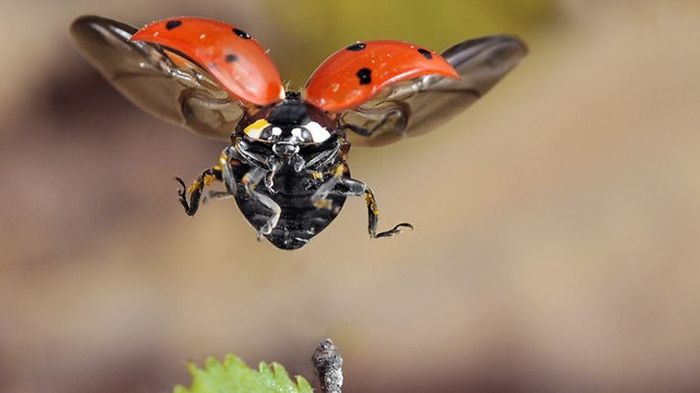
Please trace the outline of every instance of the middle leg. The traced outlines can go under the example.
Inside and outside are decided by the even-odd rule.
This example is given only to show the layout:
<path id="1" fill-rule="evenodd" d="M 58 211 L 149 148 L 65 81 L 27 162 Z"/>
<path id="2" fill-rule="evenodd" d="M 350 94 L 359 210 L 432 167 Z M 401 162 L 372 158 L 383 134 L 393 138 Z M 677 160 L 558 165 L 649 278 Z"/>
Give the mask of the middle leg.
<path id="1" fill-rule="evenodd" d="M 258 229 L 258 240 L 260 240 L 263 235 L 269 235 L 278 224 L 281 214 L 281 207 L 270 197 L 255 190 L 257 186 L 265 176 L 267 171 L 261 168 L 253 168 L 243 176 L 241 182 L 248 196 L 252 199 L 272 212 L 266 223 Z"/>

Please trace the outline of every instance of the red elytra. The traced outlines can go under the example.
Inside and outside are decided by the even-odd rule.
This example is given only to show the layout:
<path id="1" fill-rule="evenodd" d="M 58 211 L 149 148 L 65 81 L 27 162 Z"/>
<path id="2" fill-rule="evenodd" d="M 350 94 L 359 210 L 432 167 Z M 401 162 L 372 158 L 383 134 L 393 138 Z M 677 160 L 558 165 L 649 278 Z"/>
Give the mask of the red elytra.
<path id="1" fill-rule="evenodd" d="M 274 64 L 261 46 L 245 32 L 221 21 L 194 17 L 178 17 L 153 22 L 140 29 L 131 37 L 131 41 L 140 41 L 158 44 L 188 58 L 209 72 L 233 97 L 262 107 L 279 101 L 285 96 L 279 73 Z"/>
<path id="2" fill-rule="evenodd" d="M 305 99 L 310 103 L 328 112 L 335 112 L 356 107 L 371 99 L 385 87 L 398 82 L 427 75 L 440 75 L 459 80 L 459 74 L 442 56 L 437 53 L 406 42 L 387 40 L 359 42 L 338 51 L 325 60 L 314 72 L 307 82 L 305 90 Z"/>

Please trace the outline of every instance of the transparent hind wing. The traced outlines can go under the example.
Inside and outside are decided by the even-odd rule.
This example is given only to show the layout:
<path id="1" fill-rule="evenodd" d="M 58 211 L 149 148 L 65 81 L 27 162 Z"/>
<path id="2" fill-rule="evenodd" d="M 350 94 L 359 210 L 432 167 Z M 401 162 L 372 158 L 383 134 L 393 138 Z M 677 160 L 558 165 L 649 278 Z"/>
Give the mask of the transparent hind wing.
<path id="1" fill-rule="evenodd" d="M 349 133 L 352 142 L 359 145 L 378 146 L 394 142 L 404 138 L 418 135 L 431 131 L 471 105 L 485 94 L 512 69 L 516 66 L 527 53 L 527 46 L 517 37 L 502 35 L 496 35 L 464 41 L 446 50 L 442 55 L 460 74 L 461 79 L 457 80 L 435 75 L 425 76 L 387 87 L 378 97 L 356 108 L 340 113 L 340 122 L 343 127 L 354 132 Z"/>
<path id="2" fill-rule="evenodd" d="M 74 21 L 70 30 L 74 40 L 81 52 L 115 88 L 141 109 L 162 119 L 185 127 L 201 135 L 227 140 L 244 114 L 246 109 L 240 101 L 232 99 L 227 92 L 220 88 L 210 75 L 193 63 L 178 55 L 153 44 L 128 41 L 137 29 L 124 23 L 96 16 L 83 16 Z"/>

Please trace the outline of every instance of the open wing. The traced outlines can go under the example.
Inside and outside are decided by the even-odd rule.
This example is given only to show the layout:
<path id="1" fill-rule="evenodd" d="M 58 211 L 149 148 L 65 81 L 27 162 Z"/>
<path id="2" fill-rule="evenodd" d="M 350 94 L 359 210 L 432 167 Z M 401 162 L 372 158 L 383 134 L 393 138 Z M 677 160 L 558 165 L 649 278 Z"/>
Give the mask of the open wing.
<path id="1" fill-rule="evenodd" d="M 74 21 L 70 29 L 73 39 L 82 53 L 107 79 L 114 87 L 141 109 L 167 121 L 184 126 L 199 134 L 227 140 L 239 121 L 243 118 L 246 108 L 241 101 L 231 98 L 229 94 L 217 84 L 211 75 L 186 59 L 155 44 L 143 42 L 131 42 L 130 39 L 137 29 L 126 24 L 105 18 L 94 16 L 83 16 Z"/>
<path id="2" fill-rule="evenodd" d="M 432 130 L 472 104 L 487 92 L 512 69 L 516 66 L 527 53 L 527 46 L 519 39 L 512 36 L 496 35 L 464 41 L 446 50 L 442 55 L 457 71 L 462 78 L 457 80 L 438 75 L 427 75 L 388 86 L 373 99 L 353 109 L 339 113 L 341 126 L 351 131 L 350 135 L 352 142 L 359 145 L 378 146 L 393 142 L 403 138 L 422 134 Z"/>

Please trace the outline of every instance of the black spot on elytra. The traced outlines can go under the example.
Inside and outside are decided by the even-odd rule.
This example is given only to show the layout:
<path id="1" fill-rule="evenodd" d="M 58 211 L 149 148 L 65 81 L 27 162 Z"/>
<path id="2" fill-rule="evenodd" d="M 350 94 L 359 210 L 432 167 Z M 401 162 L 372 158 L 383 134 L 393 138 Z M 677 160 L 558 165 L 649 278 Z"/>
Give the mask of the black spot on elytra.
<path id="1" fill-rule="evenodd" d="M 251 37 L 248 33 L 244 31 L 237 28 L 233 28 L 233 32 L 238 36 L 241 38 L 246 39 L 250 39 Z"/>
<path id="2" fill-rule="evenodd" d="M 237 60 L 237 56 L 234 54 L 227 54 L 225 57 L 225 61 L 228 63 L 232 63 L 236 61 Z"/>
<path id="3" fill-rule="evenodd" d="M 361 42 L 359 42 L 346 47 L 347 50 L 354 51 L 358 51 L 362 50 L 366 48 L 366 44 Z"/>
<path id="4" fill-rule="evenodd" d="M 167 30 L 171 30 L 176 28 L 182 25 L 182 21 L 178 20 L 171 20 L 167 22 L 165 26 Z"/>
<path id="5" fill-rule="evenodd" d="M 418 51 L 422 56 L 429 60 L 433 57 L 431 52 L 425 49 L 421 48 L 419 48 Z"/>
<path id="6" fill-rule="evenodd" d="M 365 85 L 371 83 L 371 70 L 368 68 L 361 68 L 355 75 L 359 78 L 359 82 L 361 85 Z"/>

